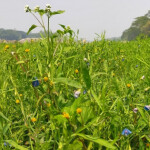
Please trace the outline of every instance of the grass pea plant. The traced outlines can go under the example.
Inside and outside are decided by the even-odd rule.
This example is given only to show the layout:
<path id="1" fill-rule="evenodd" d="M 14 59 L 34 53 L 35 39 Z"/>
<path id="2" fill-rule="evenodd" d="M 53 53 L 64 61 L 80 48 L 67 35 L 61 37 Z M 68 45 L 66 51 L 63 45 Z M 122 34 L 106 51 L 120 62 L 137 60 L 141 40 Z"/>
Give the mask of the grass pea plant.
<path id="1" fill-rule="evenodd" d="M 55 33 L 51 32 L 49 26 L 46 28 L 42 19 L 43 15 L 47 15 L 49 21 L 51 16 L 57 14 L 61 14 L 62 11 L 51 12 L 50 5 L 46 5 L 46 9 L 41 9 L 38 7 L 32 11 L 27 5 L 24 10 L 32 14 L 37 13 L 40 15 L 41 21 L 37 18 L 39 23 L 44 30 L 44 34 L 39 41 L 26 42 L 22 44 L 18 42 L 13 44 L 3 43 L 0 46 L 0 53 L 1 57 L 0 62 L 0 132 L 0 148 L 4 150 L 18 149 L 21 150 L 92 150 L 116 149 L 125 150 L 150 149 L 150 107 L 149 103 L 150 91 L 150 77 L 149 73 L 150 69 L 149 57 L 150 49 L 150 38 L 137 38 L 137 40 L 128 42 L 106 40 L 102 34 L 101 40 L 97 39 L 92 42 L 84 42 L 80 40 L 76 41 L 73 36 L 73 31 L 61 24 L 63 30 L 59 30 Z M 32 25 L 28 33 L 37 26 Z M 64 35 L 68 33 L 72 36 Z"/>

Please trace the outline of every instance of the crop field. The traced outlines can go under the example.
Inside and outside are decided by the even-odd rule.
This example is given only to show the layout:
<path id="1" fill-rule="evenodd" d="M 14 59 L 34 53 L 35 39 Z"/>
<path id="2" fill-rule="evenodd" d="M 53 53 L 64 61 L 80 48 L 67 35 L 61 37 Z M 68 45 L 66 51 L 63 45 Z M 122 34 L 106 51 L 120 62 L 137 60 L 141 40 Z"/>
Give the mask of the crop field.
<path id="1" fill-rule="evenodd" d="M 0 136 L 0 144 L 3 150 L 7 150 L 16 148 L 21 150 L 30 149 L 34 150 L 39 149 L 43 150 L 54 149 L 74 150 L 119 149 L 126 150 L 133 149 L 149 149 L 150 143 L 150 116 L 149 112 L 150 108 L 149 104 L 150 88 L 150 66 L 149 62 L 150 58 L 150 39 L 138 39 L 134 41 L 124 43 L 122 42 L 109 41 L 104 39 L 91 42 L 79 41 L 74 41 L 73 38 L 65 38 L 60 42 L 54 41 L 54 46 L 56 50 L 51 65 L 49 65 L 46 41 L 44 39 L 37 42 L 8 44 L 2 43 L 0 46 L 0 97 L 0 132 L 2 136 Z"/>
<path id="2" fill-rule="evenodd" d="M 24 10 L 32 14 L 37 13 L 41 16 L 41 21 L 35 17 L 45 32 L 41 36 L 42 38 L 36 41 L 32 40 L 24 43 L 14 42 L 16 43 L 0 43 L 0 136 L 0 149 L 6 150 L 10 150 L 14 149 L 19 150 L 110 150 L 114 149 L 123 150 L 149 150 L 150 148 L 150 55 L 150 38 L 138 37 L 136 40 L 128 42 L 106 40 L 104 34 L 94 41 L 90 42 L 78 40 L 78 35 L 75 35 L 71 28 L 61 24 L 60 25 L 63 30 L 57 30 L 56 33 L 52 33 L 49 27 L 50 16 L 63 13 L 64 11 L 58 11 L 52 12 L 49 3 L 44 10 L 37 7 L 33 11 L 27 5 Z M 48 29 L 45 28 L 42 18 L 45 13 L 48 19 Z M 32 25 L 29 29 L 28 33 L 38 26 Z"/>

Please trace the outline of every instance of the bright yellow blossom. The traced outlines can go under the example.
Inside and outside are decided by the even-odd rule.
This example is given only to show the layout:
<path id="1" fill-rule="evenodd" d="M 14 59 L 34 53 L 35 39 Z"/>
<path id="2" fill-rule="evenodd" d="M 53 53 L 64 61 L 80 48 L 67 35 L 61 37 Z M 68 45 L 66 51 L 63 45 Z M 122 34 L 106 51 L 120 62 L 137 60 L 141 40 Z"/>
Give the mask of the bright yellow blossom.
<path id="1" fill-rule="evenodd" d="M 82 111 L 82 109 L 81 108 L 77 108 L 77 110 L 76 110 L 79 115 Z"/>
<path id="2" fill-rule="evenodd" d="M 21 97 L 24 95 L 20 94 L 18 95 Z"/>
<path id="3" fill-rule="evenodd" d="M 63 117 L 67 119 L 71 118 L 70 117 L 68 113 L 63 112 Z"/>
<path id="4" fill-rule="evenodd" d="M 131 84 L 128 83 L 127 86 L 129 89 L 131 86 Z"/>
<path id="5" fill-rule="evenodd" d="M 25 49 L 25 52 L 29 52 L 31 50 L 29 49 Z"/>
<path id="6" fill-rule="evenodd" d="M 8 49 L 9 49 L 9 45 L 5 45 L 5 50 Z"/>
<path id="7" fill-rule="evenodd" d="M 20 102 L 20 100 L 17 99 L 16 102 L 18 105 Z"/>
<path id="8" fill-rule="evenodd" d="M 76 68 L 75 73 L 78 74 L 79 72 L 78 68 L 77 70 Z"/>
<path id="9" fill-rule="evenodd" d="M 48 81 L 48 77 L 45 77 L 43 78 L 45 82 Z"/>
<path id="10" fill-rule="evenodd" d="M 31 118 L 32 123 L 33 122 L 36 122 L 37 120 L 37 119 L 33 117 L 34 118 Z"/>

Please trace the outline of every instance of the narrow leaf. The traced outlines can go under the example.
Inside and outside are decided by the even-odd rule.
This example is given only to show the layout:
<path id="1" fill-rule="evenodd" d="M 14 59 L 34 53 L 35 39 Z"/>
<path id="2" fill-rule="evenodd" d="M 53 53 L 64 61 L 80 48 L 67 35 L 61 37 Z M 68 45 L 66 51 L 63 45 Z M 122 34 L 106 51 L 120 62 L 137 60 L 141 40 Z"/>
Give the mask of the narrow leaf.
<path id="1" fill-rule="evenodd" d="M 27 33 L 27 35 L 34 29 L 38 26 L 33 24 L 29 29 Z"/>

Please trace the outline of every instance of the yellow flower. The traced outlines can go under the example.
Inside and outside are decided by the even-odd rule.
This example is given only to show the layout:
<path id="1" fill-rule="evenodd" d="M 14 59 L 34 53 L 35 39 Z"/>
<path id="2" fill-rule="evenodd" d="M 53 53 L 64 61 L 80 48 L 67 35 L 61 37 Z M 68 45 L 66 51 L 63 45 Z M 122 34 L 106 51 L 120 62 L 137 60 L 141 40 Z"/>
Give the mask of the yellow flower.
<path id="1" fill-rule="evenodd" d="M 68 113 L 63 112 L 63 117 L 67 119 L 71 118 L 70 117 Z"/>
<path id="2" fill-rule="evenodd" d="M 44 77 L 44 80 L 45 82 L 48 81 L 48 77 Z"/>
<path id="3" fill-rule="evenodd" d="M 75 73 L 78 74 L 79 72 L 78 68 L 77 70 L 76 68 Z"/>
<path id="4" fill-rule="evenodd" d="M 18 95 L 21 97 L 24 95 L 20 94 Z"/>
<path id="5" fill-rule="evenodd" d="M 9 49 L 9 45 L 5 45 L 5 50 L 8 49 Z"/>
<path id="6" fill-rule="evenodd" d="M 79 115 L 82 111 L 82 109 L 81 108 L 77 108 L 77 110 L 76 110 Z"/>
<path id="7" fill-rule="evenodd" d="M 20 100 L 17 99 L 16 102 L 18 105 L 20 102 Z"/>
<path id="8" fill-rule="evenodd" d="M 29 49 L 25 49 L 25 52 L 29 52 L 31 50 Z"/>
<path id="9" fill-rule="evenodd" d="M 50 107 L 52 105 L 49 103 L 47 103 L 47 107 Z"/>
<path id="10" fill-rule="evenodd" d="M 127 86 L 129 89 L 131 86 L 131 84 L 128 83 Z"/>
<path id="11" fill-rule="evenodd" d="M 16 48 L 16 45 L 12 45 L 12 48 Z"/>
<path id="12" fill-rule="evenodd" d="M 54 85 L 53 81 L 50 81 L 50 86 L 53 86 Z"/>
<path id="13" fill-rule="evenodd" d="M 36 122 L 37 120 L 37 119 L 33 117 L 34 118 L 31 118 L 32 123 L 33 122 Z"/>

